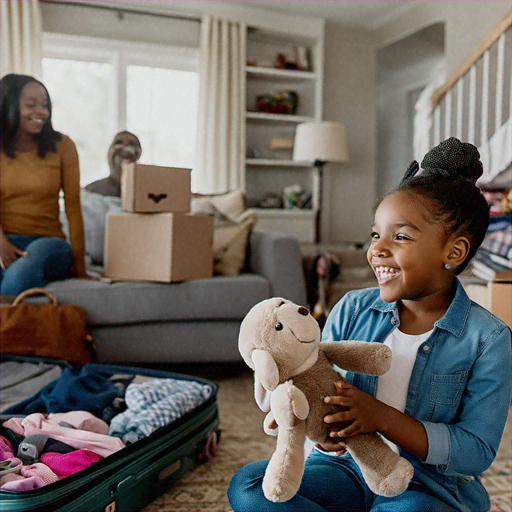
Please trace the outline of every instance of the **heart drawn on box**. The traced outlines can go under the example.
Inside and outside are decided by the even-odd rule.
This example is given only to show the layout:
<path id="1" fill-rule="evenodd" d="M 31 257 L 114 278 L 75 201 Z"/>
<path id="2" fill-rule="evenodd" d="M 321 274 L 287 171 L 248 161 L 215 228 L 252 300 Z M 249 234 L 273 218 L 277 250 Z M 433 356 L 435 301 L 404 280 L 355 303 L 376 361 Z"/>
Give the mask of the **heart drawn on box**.
<path id="1" fill-rule="evenodd" d="M 167 194 L 163 193 L 161 194 L 157 194 L 149 193 L 148 195 L 148 199 L 150 199 L 154 201 L 156 203 L 160 202 L 163 199 L 167 198 Z"/>

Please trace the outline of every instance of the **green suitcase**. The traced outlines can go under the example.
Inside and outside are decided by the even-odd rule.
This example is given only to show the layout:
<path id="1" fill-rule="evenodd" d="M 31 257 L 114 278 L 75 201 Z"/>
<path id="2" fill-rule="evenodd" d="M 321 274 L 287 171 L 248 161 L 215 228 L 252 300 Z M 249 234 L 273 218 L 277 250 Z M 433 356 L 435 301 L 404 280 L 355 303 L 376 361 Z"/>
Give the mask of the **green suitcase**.
<path id="1" fill-rule="evenodd" d="M 168 425 L 160 428 L 147 437 L 125 447 L 84 470 L 38 489 L 22 492 L 0 489 L 0 511 L 5 512 L 34 512 L 38 511 L 67 512 L 111 512 L 115 511 L 130 512 L 138 511 L 164 492 L 199 460 L 209 459 L 216 454 L 220 434 L 217 401 L 217 384 L 204 379 L 168 372 L 142 368 L 97 364 L 86 365 L 105 375 L 124 374 L 136 374 L 151 377 L 194 381 L 211 386 L 212 393 L 206 401 Z M 13 357 L 18 361 L 41 361 L 41 359 Z M 68 363 L 59 362 L 63 367 Z"/>

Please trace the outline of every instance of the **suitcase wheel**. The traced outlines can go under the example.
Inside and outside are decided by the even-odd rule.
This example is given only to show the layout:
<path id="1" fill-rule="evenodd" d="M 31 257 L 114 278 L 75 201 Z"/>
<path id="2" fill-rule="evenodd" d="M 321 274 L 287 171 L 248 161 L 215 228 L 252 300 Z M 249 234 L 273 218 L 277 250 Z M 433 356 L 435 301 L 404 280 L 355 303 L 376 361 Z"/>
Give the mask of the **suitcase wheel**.
<path id="1" fill-rule="evenodd" d="M 220 441 L 220 430 L 216 430 L 209 433 L 206 439 L 203 449 L 199 452 L 198 457 L 199 462 L 206 462 L 210 460 L 217 455 L 219 450 L 218 446 Z"/>

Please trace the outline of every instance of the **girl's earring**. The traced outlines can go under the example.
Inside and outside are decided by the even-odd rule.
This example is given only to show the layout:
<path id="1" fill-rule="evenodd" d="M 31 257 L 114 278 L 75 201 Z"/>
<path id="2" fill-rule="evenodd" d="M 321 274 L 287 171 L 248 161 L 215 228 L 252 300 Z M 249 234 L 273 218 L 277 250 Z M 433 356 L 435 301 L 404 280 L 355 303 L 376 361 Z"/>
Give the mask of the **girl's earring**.
<path id="1" fill-rule="evenodd" d="M 445 265 L 444 263 L 444 268 L 448 270 L 449 270 L 453 267 L 449 264 L 447 262 Z"/>

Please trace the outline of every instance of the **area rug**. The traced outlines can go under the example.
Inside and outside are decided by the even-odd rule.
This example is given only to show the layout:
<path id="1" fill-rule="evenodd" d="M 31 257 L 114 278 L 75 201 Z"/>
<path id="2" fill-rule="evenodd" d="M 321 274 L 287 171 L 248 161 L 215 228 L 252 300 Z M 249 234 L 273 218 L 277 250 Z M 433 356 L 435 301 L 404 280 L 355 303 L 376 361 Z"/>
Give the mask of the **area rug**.
<path id="1" fill-rule="evenodd" d="M 232 475 L 241 467 L 250 462 L 269 458 L 275 448 L 275 439 L 265 435 L 262 430 L 263 413 L 256 406 L 253 399 L 252 372 L 241 365 L 237 365 L 224 372 L 225 376 L 212 376 L 219 385 L 219 406 L 222 437 L 217 457 L 207 463 L 198 465 L 177 482 L 170 490 L 145 508 L 143 512 L 224 512 L 230 510 L 226 492 Z M 512 478 L 511 449 L 512 415 L 510 415 L 505 434 L 495 462 L 483 476 L 483 482 L 491 495 L 492 503 L 491 512 L 510 512 L 512 508 Z"/>

